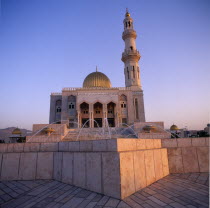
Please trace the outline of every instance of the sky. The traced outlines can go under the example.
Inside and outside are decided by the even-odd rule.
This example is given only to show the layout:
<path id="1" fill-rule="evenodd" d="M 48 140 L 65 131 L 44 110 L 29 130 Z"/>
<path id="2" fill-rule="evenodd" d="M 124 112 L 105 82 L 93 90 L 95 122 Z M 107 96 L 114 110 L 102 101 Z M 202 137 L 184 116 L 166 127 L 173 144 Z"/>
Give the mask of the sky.
<path id="1" fill-rule="evenodd" d="M 134 21 L 134 28 L 137 33 L 137 49 L 141 52 L 140 67 L 140 74 L 144 97 L 146 121 L 164 121 L 165 128 L 169 128 L 172 124 L 176 124 L 179 128 L 202 129 L 210 122 L 210 1 L 204 0 L 87 0 L 1 0 L 0 31 L 0 128 L 15 126 L 31 129 L 33 123 L 49 123 L 50 92 L 60 92 L 65 87 L 82 87 L 83 81 L 88 74 L 94 71 L 97 65 L 99 70 L 107 75 L 110 79 L 113 87 L 125 87 L 124 70 L 124 65 L 120 58 L 124 48 L 124 43 L 122 39 L 123 23 L 126 7 Z"/>

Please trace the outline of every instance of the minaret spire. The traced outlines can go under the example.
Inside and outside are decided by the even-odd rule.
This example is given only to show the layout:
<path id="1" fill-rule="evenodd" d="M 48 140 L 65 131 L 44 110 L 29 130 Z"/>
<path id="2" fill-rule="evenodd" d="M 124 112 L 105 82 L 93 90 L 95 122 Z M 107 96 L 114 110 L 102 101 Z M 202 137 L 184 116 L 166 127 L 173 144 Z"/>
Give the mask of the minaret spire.
<path id="1" fill-rule="evenodd" d="M 130 16 L 130 14 L 128 10 L 128 8 L 126 8 L 126 12 L 125 17 L 128 16 Z"/>
<path id="2" fill-rule="evenodd" d="M 124 31 L 122 35 L 122 39 L 124 40 L 125 44 L 125 48 L 123 53 L 122 54 L 122 60 L 124 63 L 125 83 L 126 87 L 137 86 L 141 88 L 140 80 L 139 67 L 138 60 L 139 62 L 140 56 L 139 52 L 136 48 L 136 41 L 135 41 L 137 36 L 136 32 L 133 27 L 133 20 L 130 15 L 127 8 L 126 7 L 126 12 L 124 22 L 123 20 L 124 27 Z"/>

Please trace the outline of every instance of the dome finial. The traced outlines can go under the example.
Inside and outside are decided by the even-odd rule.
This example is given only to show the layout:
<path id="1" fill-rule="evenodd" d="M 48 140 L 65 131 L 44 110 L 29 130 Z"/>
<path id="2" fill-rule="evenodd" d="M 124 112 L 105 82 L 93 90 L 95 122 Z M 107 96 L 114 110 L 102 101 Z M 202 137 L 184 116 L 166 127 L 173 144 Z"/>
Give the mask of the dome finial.
<path id="1" fill-rule="evenodd" d="M 98 69 L 96 65 L 96 72 L 98 72 Z"/>
<path id="2" fill-rule="evenodd" d="M 130 15 L 130 14 L 128 10 L 128 8 L 126 8 L 126 12 L 125 17 L 129 17 Z"/>

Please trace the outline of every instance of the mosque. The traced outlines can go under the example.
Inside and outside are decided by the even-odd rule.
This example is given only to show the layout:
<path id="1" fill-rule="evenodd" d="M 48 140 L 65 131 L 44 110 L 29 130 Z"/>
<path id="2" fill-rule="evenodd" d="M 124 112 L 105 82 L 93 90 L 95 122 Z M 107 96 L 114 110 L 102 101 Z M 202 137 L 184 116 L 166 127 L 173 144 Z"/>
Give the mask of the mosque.
<path id="1" fill-rule="evenodd" d="M 89 128 L 100 127 L 104 127 L 108 123 L 110 127 L 120 127 L 124 125 L 131 125 L 137 122 L 145 122 L 145 116 L 143 94 L 140 78 L 140 72 L 139 61 L 141 57 L 139 52 L 136 47 L 136 42 L 135 42 L 137 35 L 134 29 L 133 21 L 127 9 L 123 23 L 124 25 L 124 30 L 122 34 L 122 38 L 125 44 L 125 48 L 121 59 L 124 63 L 125 87 L 112 87 L 110 80 L 103 72 L 99 72 L 96 67 L 96 71 L 91 73 L 84 79 L 83 86 L 80 88 L 63 88 L 61 93 L 52 93 L 50 103 L 50 114 L 49 123 L 66 123 L 69 128 L 85 127 Z"/>

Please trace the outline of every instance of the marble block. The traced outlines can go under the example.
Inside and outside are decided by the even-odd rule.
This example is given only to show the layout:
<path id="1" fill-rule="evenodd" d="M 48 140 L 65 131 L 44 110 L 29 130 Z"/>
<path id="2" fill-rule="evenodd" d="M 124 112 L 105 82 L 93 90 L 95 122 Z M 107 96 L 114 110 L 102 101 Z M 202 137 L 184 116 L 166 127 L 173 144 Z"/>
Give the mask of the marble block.
<path id="1" fill-rule="evenodd" d="M 19 174 L 19 180 L 34 180 L 36 176 L 36 167 L 37 157 L 37 153 L 33 152 L 29 153 L 21 153 L 20 159 Z"/>
<path id="2" fill-rule="evenodd" d="M 69 152 L 63 152 L 62 165 L 62 182 L 66 183 L 73 184 L 73 158 L 74 160 L 73 155 L 74 157 L 73 153 Z"/>
<path id="3" fill-rule="evenodd" d="M 2 163 L 1 176 L 1 180 L 18 180 L 19 163 L 20 157 L 20 153 L 5 153 L 3 154 Z"/>
<path id="4" fill-rule="evenodd" d="M 37 162 L 37 166 L 36 179 L 53 179 L 53 152 L 38 152 Z"/>

